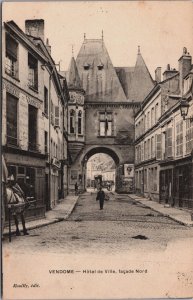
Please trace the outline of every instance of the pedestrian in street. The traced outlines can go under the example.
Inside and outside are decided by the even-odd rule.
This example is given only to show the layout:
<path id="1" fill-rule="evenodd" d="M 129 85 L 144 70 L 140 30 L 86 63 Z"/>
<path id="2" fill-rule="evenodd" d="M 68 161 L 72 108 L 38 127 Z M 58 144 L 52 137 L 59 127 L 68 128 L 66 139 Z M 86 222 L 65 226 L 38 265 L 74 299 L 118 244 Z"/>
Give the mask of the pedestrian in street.
<path id="1" fill-rule="evenodd" d="M 97 194 L 96 201 L 99 200 L 100 208 L 101 211 L 103 208 L 105 197 L 105 192 L 103 191 L 101 185 Z"/>
<path id="2" fill-rule="evenodd" d="M 75 186 L 75 195 L 78 195 L 78 185 L 76 181 Z"/>

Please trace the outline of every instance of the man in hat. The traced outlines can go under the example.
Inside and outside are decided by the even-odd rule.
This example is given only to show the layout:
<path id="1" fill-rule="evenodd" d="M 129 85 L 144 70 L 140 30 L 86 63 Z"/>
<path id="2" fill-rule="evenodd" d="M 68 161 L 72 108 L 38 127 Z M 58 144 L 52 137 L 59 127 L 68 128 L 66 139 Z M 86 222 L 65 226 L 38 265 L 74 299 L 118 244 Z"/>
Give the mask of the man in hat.
<path id="1" fill-rule="evenodd" d="M 102 190 L 102 186 L 101 185 L 97 194 L 96 200 L 99 200 L 100 208 L 100 210 L 102 210 L 104 205 L 105 196 L 105 192 Z"/>

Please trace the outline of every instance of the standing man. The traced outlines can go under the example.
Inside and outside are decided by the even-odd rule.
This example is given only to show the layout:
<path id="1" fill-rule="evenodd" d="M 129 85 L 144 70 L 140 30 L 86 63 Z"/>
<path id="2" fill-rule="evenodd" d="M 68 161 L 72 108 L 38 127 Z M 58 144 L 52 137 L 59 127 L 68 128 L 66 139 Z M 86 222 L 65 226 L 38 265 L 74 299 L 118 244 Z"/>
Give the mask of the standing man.
<path id="1" fill-rule="evenodd" d="M 76 181 L 75 186 L 75 195 L 78 195 L 78 185 Z"/>
<path id="2" fill-rule="evenodd" d="M 101 186 L 100 185 L 99 192 L 97 194 L 96 201 L 99 200 L 100 208 L 101 211 L 103 208 L 105 198 L 105 194 L 104 191 L 103 191 Z"/>

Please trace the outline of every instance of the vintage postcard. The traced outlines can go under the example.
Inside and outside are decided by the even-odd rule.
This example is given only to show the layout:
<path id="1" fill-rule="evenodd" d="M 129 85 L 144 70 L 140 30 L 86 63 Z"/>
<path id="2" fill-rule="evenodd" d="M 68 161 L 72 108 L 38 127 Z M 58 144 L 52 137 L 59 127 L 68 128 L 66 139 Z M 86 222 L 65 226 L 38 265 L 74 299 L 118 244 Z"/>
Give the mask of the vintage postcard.
<path id="1" fill-rule="evenodd" d="M 2 3 L 2 142 L 1 168 L 2 172 L 1 196 L 2 218 L 2 296 L 4 300 L 54 299 L 115 299 L 152 298 L 191 298 L 193 294 L 193 85 L 192 43 L 193 25 L 193 5 L 191 1 L 49 1 L 8 2 Z"/>

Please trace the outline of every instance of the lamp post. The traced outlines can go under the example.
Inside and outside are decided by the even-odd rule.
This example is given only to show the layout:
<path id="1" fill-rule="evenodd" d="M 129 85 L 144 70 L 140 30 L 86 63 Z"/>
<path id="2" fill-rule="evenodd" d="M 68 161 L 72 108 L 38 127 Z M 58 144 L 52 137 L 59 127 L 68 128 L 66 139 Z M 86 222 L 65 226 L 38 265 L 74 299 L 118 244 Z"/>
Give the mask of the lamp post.
<path id="1" fill-rule="evenodd" d="M 190 120 L 191 122 L 193 121 L 193 117 L 187 118 L 186 118 L 188 114 L 189 106 L 189 105 L 188 101 L 184 98 L 182 98 L 180 102 L 180 109 L 181 115 L 184 121 L 185 120 Z"/>

